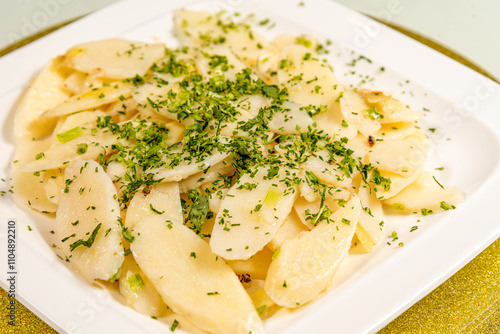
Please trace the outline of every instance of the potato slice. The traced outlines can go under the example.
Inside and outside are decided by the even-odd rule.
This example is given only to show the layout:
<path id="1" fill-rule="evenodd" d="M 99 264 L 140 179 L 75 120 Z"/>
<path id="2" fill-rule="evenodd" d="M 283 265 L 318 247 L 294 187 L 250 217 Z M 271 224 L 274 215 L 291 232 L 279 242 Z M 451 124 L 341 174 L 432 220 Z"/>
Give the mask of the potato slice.
<path id="1" fill-rule="evenodd" d="M 274 252 L 281 247 L 285 240 L 294 238 L 302 232 L 310 230 L 302 222 L 295 211 L 292 211 L 287 217 L 284 222 L 278 230 L 267 246 Z"/>
<path id="2" fill-rule="evenodd" d="M 380 123 L 409 122 L 413 122 L 419 119 L 421 115 L 420 113 L 411 109 L 400 101 L 397 100 L 378 91 L 371 91 L 362 89 L 357 91 L 367 104 L 376 108 L 379 113 L 384 117 L 379 119 Z"/>
<path id="3" fill-rule="evenodd" d="M 249 174 L 245 174 L 240 178 L 240 182 L 232 186 L 224 199 L 217 215 L 210 242 L 213 252 L 228 260 L 245 260 L 263 248 L 272 238 L 290 212 L 298 192 L 295 185 L 288 185 L 279 181 L 291 176 L 293 172 L 282 167 L 275 178 L 270 179 L 266 177 L 269 169 L 261 168 L 253 177 Z"/>
<path id="4" fill-rule="evenodd" d="M 64 173 L 64 169 L 55 169 L 51 170 L 43 172 L 43 186 L 46 192 L 46 197 L 47 195 L 48 200 L 57 205 L 58 205 L 63 192 L 65 186 Z"/>
<path id="5" fill-rule="evenodd" d="M 359 198 L 354 196 L 345 206 L 334 213 L 331 218 L 334 222 L 323 221 L 310 231 L 301 233 L 293 239 L 285 241 L 270 266 L 265 284 L 265 291 L 278 305 L 293 308 L 298 307 L 312 300 L 328 286 L 340 264 L 347 255 L 355 232 L 361 209 Z"/>
<path id="6" fill-rule="evenodd" d="M 367 155 L 370 163 L 378 168 L 378 169 L 398 174 L 405 177 L 412 175 L 416 171 L 421 169 L 426 160 L 428 154 L 427 139 L 422 135 L 416 134 L 416 135 L 401 139 L 392 139 L 380 141 L 376 141 L 370 151 Z"/>
<path id="7" fill-rule="evenodd" d="M 384 204 L 395 206 L 399 208 L 403 208 L 407 210 L 416 211 L 427 210 L 423 212 L 429 213 L 433 211 L 447 210 L 460 203 L 464 200 L 461 192 L 459 188 L 448 186 L 443 186 L 437 183 L 439 182 L 431 172 L 423 171 L 415 181 L 396 195 L 384 201 Z"/>
<path id="8" fill-rule="evenodd" d="M 131 200 L 126 214 L 125 225 L 127 228 L 132 229 L 138 222 L 146 217 L 158 215 L 161 216 L 171 217 L 178 221 L 183 221 L 182 208 L 180 200 L 179 185 L 174 182 L 169 183 L 161 183 L 153 186 L 147 190 L 149 193 L 142 191 L 138 191 Z"/>
<path id="9" fill-rule="evenodd" d="M 380 200 L 385 200 L 390 198 L 394 196 L 413 182 L 418 178 L 422 170 L 423 166 L 410 175 L 405 177 L 398 174 L 393 173 L 381 170 L 379 175 L 384 178 L 391 179 L 390 188 L 386 191 L 383 186 L 376 185 L 372 182 L 369 183 L 370 186 L 375 193 L 377 198 Z M 373 173 L 368 173 L 368 180 L 373 180 Z"/>
<path id="10" fill-rule="evenodd" d="M 60 63 L 60 59 L 56 58 L 46 67 L 41 72 L 31 83 L 27 91 L 20 102 L 15 113 L 14 124 L 14 132 L 17 138 L 23 138 L 30 139 L 35 138 L 40 139 L 51 133 L 57 121 L 55 118 L 41 118 L 40 116 L 47 110 L 57 105 L 68 98 L 69 94 L 64 90 L 63 85 L 65 78 L 65 74 L 57 69 Z"/>
<path id="11" fill-rule="evenodd" d="M 368 111 L 370 108 L 363 100 L 358 93 L 350 90 L 345 90 L 340 100 L 341 112 L 349 124 L 354 124 L 361 133 L 366 136 L 375 134 L 381 127 L 379 120 L 381 118 L 375 114 L 369 114 Z"/>
<path id="12" fill-rule="evenodd" d="M 391 139 L 397 139 L 404 138 L 410 136 L 415 133 L 418 129 L 417 124 L 413 122 L 397 122 L 395 123 L 385 123 L 381 124 L 381 127 L 378 132 L 374 135 L 375 139 L 384 139 L 382 140 Z"/>
<path id="13" fill-rule="evenodd" d="M 118 221 L 120 213 L 119 205 L 116 199 L 116 191 L 112 182 L 99 164 L 92 160 L 79 160 L 67 167 L 64 174 L 66 187 L 61 197 L 56 217 L 55 236 L 58 241 L 57 245 L 62 256 L 69 261 L 74 270 L 78 272 L 85 280 L 91 283 L 96 279 L 108 280 L 116 276 L 124 259 L 124 253 L 121 236 L 121 229 Z"/>
<path id="14" fill-rule="evenodd" d="M 300 107 L 302 105 L 288 101 L 283 104 L 283 109 L 288 111 L 281 111 L 274 113 L 268 125 L 270 130 L 278 134 L 299 134 L 306 131 L 308 127 L 313 125 L 314 123 L 313 119 L 309 116 L 305 110 Z"/>
<path id="15" fill-rule="evenodd" d="M 115 82 L 101 87 L 93 88 L 81 94 L 73 96 L 65 100 L 59 104 L 43 113 L 43 117 L 52 117 L 65 115 L 80 111 L 90 110 L 118 100 L 122 97 L 125 98 L 130 96 L 133 86 L 133 85 L 121 82 Z"/>
<path id="16" fill-rule="evenodd" d="M 215 333 L 262 333 L 261 323 L 250 298 L 232 270 L 221 258 L 212 253 L 208 244 L 187 227 L 178 221 L 166 222 L 166 218 L 161 216 L 152 216 L 138 222 L 132 232 L 135 237 L 134 241 L 131 245 L 132 252 L 138 264 L 156 288 L 162 298 L 174 312 L 186 317 L 190 322 L 204 330 Z"/>
<path id="17" fill-rule="evenodd" d="M 165 52 L 165 44 L 151 44 L 115 38 L 84 43 L 77 45 L 70 49 L 64 56 L 64 66 L 97 76 L 118 80 L 144 75 L 154 62 L 163 56 Z"/>
<path id="18" fill-rule="evenodd" d="M 321 195 L 319 199 L 313 202 L 309 202 L 306 198 L 300 197 L 294 204 L 294 209 L 298 216 L 300 220 L 304 225 L 310 229 L 314 229 L 317 225 L 313 222 L 311 218 L 319 212 L 321 208 Z M 344 189 L 338 188 L 334 188 L 327 192 L 325 198 L 324 204 L 326 208 L 330 209 L 331 213 L 337 211 L 340 207 L 339 203 L 349 200 L 351 196 L 350 192 Z"/>
<path id="19" fill-rule="evenodd" d="M 271 258 L 273 254 L 269 249 L 265 247 L 260 251 L 255 254 L 247 260 L 231 260 L 227 261 L 228 264 L 239 277 L 241 282 L 242 275 L 249 275 L 248 278 L 253 279 L 265 279 L 267 274 L 268 269 L 271 262 Z"/>
<path id="20" fill-rule="evenodd" d="M 269 317 L 279 308 L 273 300 L 266 293 L 264 288 L 255 291 L 250 294 L 250 296 L 261 319 L 265 319 Z"/>
<path id="21" fill-rule="evenodd" d="M 75 160 L 88 159 L 97 159 L 100 153 L 104 155 L 112 151 L 112 145 L 121 142 L 125 147 L 129 143 L 123 139 L 117 139 L 117 136 L 109 132 L 99 131 L 96 134 L 84 135 L 67 142 L 63 144 L 57 145 L 45 151 L 39 152 L 40 155 L 34 156 L 32 157 L 36 159 L 24 164 L 21 168 L 22 171 L 31 172 L 60 168 L 64 167 Z M 78 150 L 81 145 L 87 150 L 83 153 Z"/>
<path id="22" fill-rule="evenodd" d="M 80 112 L 70 115 L 65 118 L 61 118 L 60 124 L 55 129 L 52 136 L 54 145 L 64 143 L 83 135 L 87 135 L 91 133 L 91 129 L 96 127 L 98 117 L 106 116 L 106 112 L 98 111 L 92 112 L 86 111 L 84 112 Z"/>
<path id="23" fill-rule="evenodd" d="M 190 176 L 195 174 L 210 166 L 212 166 L 220 162 L 228 157 L 230 153 L 223 153 L 214 149 L 211 155 L 206 156 L 203 161 L 197 161 L 187 154 L 182 155 L 180 163 L 173 168 L 164 167 L 147 169 L 145 173 L 150 173 L 155 174 L 155 179 L 159 180 L 162 179 L 162 182 L 178 182 L 189 177 Z"/>
<path id="24" fill-rule="evenodd" d="M 370 190 L 367 185 L 363 185 L 359 188 L 358 193 L 363 209 L 361 212 L 358 224 L 356 231 L 356 235 L 360 241 L 363 247 L 367 252 L 371 252 L 373 247 L 381 240 L 384 234 L 382 225 L 381 224 L 384 218 L 382 203 L 377 198 L 375 192 Z"/>
<path id="25" fill-rule="evenodd" d="M 129 305 L 139 312 L 148 316 L 160 317 L 167 310 L 167 306 L 163 301 L 154 286 L 141 269 L 140 269 L 132 255 L 129 255 L 125 257 L 121 270 L 121 276 L 119 282 L 119 288 L 120 292 L 125 298 Z"/>
<path id="26" fill-rule="evenodd" d="M 55 212 L 57 209 L 57 205 L 47 197 L 43 172 L 26 171 L 22 170 L 22 165 L 29 161 L 38 154 L 49 148 L 51 144 L 50 140 L 33 141 L 29 139 L 23 139 L 18 141 L 18 148 L 15 155 L 15 159 L 12 165 L 12 179 L 15 197 L 21 203 L 41 212 Z"/>
<path id="27" fill-rule="evenodd" d="M 327 152 L 318 152 L 313 156 L 309 157 L 306 162 L 301 165 L 304 170 L 309 171 L 315 174 L 319 179 L 328 184 L 341 188 L 347 188 L 352 183 L 352 179 L 346 175 L 343 171 L 338 168 L 336 162 L 328 163 L 329 158 Z"/>
<path id="28" fill-rule="evenodd" d="M 179 188 L 181 193 L 186 193 L 188 190 L 200 187 L 205 184 L 212 182 L 220 178 L 220 175 L 231 175 L 235 170 L 234 166 L 231 163 L 231 158 L 226 158 L 226 159 L 216 164 L 211 166 L 208 170 L 202 171 L 190 176 L 179 183 Z"/>
<path id="29" fill-rule="evenodd" d="M 238 58 L 248 66 L 253 66 L 261 55 L 269 53 L 265 50 L 270 47 L 270 42 L 255 31 L 249 34 L 248 25 L 244 22 L 236 22 L 230 25 L 230 29 L 225 25 L 230 21 L 221 15 L 215 17 L 213 13 L 205 11 L 194 11 L 182 9 L 176 12 L 174 16 L 174 34 L 183 46 L 197 47 L 215 44 L 219 44 L 220 38 L 224 38 L 224 44 L 237 55 Z"/>

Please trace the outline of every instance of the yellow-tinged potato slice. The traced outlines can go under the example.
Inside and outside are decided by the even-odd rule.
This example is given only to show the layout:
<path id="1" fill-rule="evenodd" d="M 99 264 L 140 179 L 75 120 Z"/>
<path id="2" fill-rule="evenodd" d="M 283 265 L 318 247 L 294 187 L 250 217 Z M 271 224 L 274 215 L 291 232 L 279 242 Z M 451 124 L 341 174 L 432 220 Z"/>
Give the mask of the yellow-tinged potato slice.
<path id="1" fill-rule="evenodd" d="M 221 43 L 234 52 L 238 57 L 242 61 L 248 66 L 254 66 L 259 56 L 267 54 L 271 44 L 269 41 L 254 31 L 250 32 L 247 22 L 238 22 L 232 23 L 222 15 L 214 16 L 214 14 L 206 11 L 194 11 L 182 9 L 177 11 L 174 17 L 174 25 L 173 32 L 183 46 L 198 46 L 217 45 Z"/>
<path id="2" fill-rule="evenodd" d="M 44 181 L 44 176 L 42 172 L 24 171 L 21 167 L 26 163 L 45 150 L 49 149 L 51 142 L 50 140 L 33 141 L 29 139 L 23 139 L 18 141 L 18 148 L 15 155 L 15 159 L 12 165 L 12 182 L 14 189 L 14 193 L 17 200 L 33 209 L 44 212 L 55 212 L 57 209 L 57 205 L 47 197 Z"/>
<path id="3" fill-rule="evenodd" d="M 302 222 L 295 211 L 293 210 L 287 217 L 284 222 L 278 230 L 267 246 L 273 251 L 275 251 L 280 248 L 285 240 L 291 239 L 295 237 L 302 232 L 310 230 Z"/>
<path id="4" fill-rule="evenodd" d="M 154 286 L 141 269 L 140 269 L 132 255 L 127 255 L 125 258 L 121 268 L 121 273 L 119 283 L 119 288 L 120 292 L 125 298 L 127 303 L 137 311 L 148 316 L 160 317 L 167 310 L 167 306 L 163 301 Z"/>
<path id="5" fill-rule="evenodd" d="M 48 110 L 43 113 L 43 117 L 52 117 L 65 115 L 80 111 L 90 110 L 118 100 L 121 98 L 127 98 L 131 93 L 133 85 L 121 82 L 116 82 L 104 85 L 101 87 L 96 87 L 81 94 L 73 96 L 67 99 Z"/>
<path id="6" fill-rule="evenodd" d="M 343 115 L 349 124 L 353 124 L 362 134 L 366 136 L 375 134 L 381 127 L 379 120 L 382 117 L 378 114 L 365 103 L 358 93 L 350 90 L 345 90 L 340 100 L 340 106 Z"/>
<path id="7" fill-rule="evenodd" d="M 356 136 L 358 132 L 358 130 L 355 124 L 346 122 L 346 118 L 342 114 L 340 106 L 337 100 L 331 100 L 327 107 L 326 112 L 322 112 L 312 117 L 316 123 L 318 129 L 323 131 L 332 137 L 339 138 L 345 137 L 350 139 Z"/>
<path id="8" fill-rule="evenodd" d="M 211 166 L 206 170 L 197 173 L 192 175 L 185 179 L 179 182 L 179 189 L 181 193 L 186 193 L 188 190 L 200 187 L 205 184 L 210 183 L 220 178 L 220 175 L 231 175 L 235 170 L 234 166 L 231 163 L 231 158 L 227 158 L 222 161 Z"/>
<path id="9" fill-rule="evenodd" d="M 321 198 L 313 202 L 309 202 L 303 197 L 299 197 L 294 204 L 294 209 L 302 223 L 311 230 L 318 224 L 318 218 L 324 210 L 329 209 L 332 213 L 338 210 L 345 201 L 349 200 L 351 196 L 350 192 L 344 189 L 338 188 L 333 188 L 325 193 L 324 207 L 321 206 Z"/>
<path id="10" fill-rule="evenodd" d="M 129 120 L 137 114 L 137 103 L 134 99 L 130 97 L 130 98 L 122 100 L 117 101 L 105 112 L 109 115 L 113 117 L 114 123 L 121 123 Z"/>
<path id="11" fill-rule="evenodd" d="M 265 279 L 267 274 L 268 268 L 271 262 L 271 258 L 273 254 L 268 248 L 264 247 L 263 249 L 255 254 L 247 260 L 228 260 L 227 262 L 232 269 L 239 277 L 241 282 L 247 279 Z"/>
<path id="12" fill-rule="evenodd" d="M 197 69 L 204 78 L 208 78 L 215 75 L 224 75 L 225 79 L 235 80 L 235 74 L 247 67 L 233 52 L 232 50 L 222 45 L 212 45 L 214 46 L 200 48 L 195 57 L 196 65 Z"/>
<path id="13" fill-rule="evenodd" d="M 273 300 L 266 293 L 264 287 L 251 293 L 250 296 L 255 306 L 257 312 L 261 319 L 265 319 L 269 317 L 279 308 Z"/>
<path id="14" fill-rule="evenodd" d="M 411 109 L 400 101 L 397 100 L 378 91 L 363 90 L 358 90 L 359 94 L 370 107 L 374 106 L 383 117 L 379 118 L 380 123 L 411 122 L 418 120 L 421 115 L 420 113 Z"/>
<path id="15" fill-rule="evenodd" d="M 263 248 L 272 238 L 290 212 L 298 193 L 296 185 L 279 182 L 287 177 L 292 178 L 293 172 L 281 166 L 276 177 L 271 178 L 267 177 L 271 170 L 263 167 L 253 176 L 247 173 L 240 178 L 240 182 L 232 186 L 223 201 L 217 215 L 210 243 L 213 252 L 228 260 L 245 260 Z"/>
<path id="16" fill-rule="evenodd" d="M 416 170 L 413 174 L 405 177 L 398 174 L 393 173 L 381 170 L 379 172 L 381 178 L 390 180 L 390 186 L 387 190 L 384 187 L 387 183 L 384 182 L 378 185 L 373 182 L 374 177 L 372 172 L 368 173 L 369 184 L 372 189 L 375 193 L 375 195 L 379 200 L 383 200 L 388 199 L 394 196 L 410 184 L 417 179 L 422 171 L 423 164 L 420 169 Z"/>
<path id="17" fill-rule="evenodd" d="M 404 209 L 414 211 L 419 211 L 424 210 L 423 213 L 430 213 L 433 211 L 448 210 L 464 201 L 460 188 L 442 185 L 431 172 L 423 171 L 416 180 L 396 195 L 382 202 L 385 204 L 390 205 L 398 209 Z"/>
<path id="18" fill-rule="evenodd" d="M 85 90 L 87 89 L 86 84 L 87 74 L 82 72 L 76 71 L 72 73 L 64 80 L 63 85 L 64 89 L 71 95 L 76 95 L 81 93 Z"/>
<path id="19" fill-rule="evenodd" d="M 92 75 L 106 78 L 119 80 L 133 77 L 137 75 L 141 76 L 144 75 L 154 62 L 163 56 L 165 52 L 165 44 L 151 44 L 114 38 L 83 43 L 75 46 L 69 50 L 64 56 L 64 61 L 63 65 Z"/>
<path id="20" fill-rule="evenodd" d="M 262 333 L 261 323 L 250 298 L 232 270 L 223 259 L 213 254 L 208 244 L 187 227 L 180 222 L 166 222 L 166 218 L 161 216 L 152 216 L 138 222 L 132 232 L 136 239 L 131 244 L 131 250 L 138 264 L 156 288 L 165 302 L 175 312 L 183 316 L 195 325 L 204 330 L 215 333 Z"/>
<path id="21" fill-rule="evenodd" d="M 301 45 L 294 44 L 286 46 L 282 49 L 277 60 L 278 64 L 277 76 L 280 85 L 284 85 L 289 90 L 289 99 L 304 106 L 312 105 L 318 107 L 322 105 L 328 106 L 330 102 L 338 97 L 343 88 L 333 74 L 332 70 L 318 58 L 314 51 Z"/>
<path id="22" fill-rule="evenodd" d="M 179 187 L 176 182 L 171 182 L 167 183 L 160 183 L 137 192 L 132 199 L 128 207 L 125 222 L 125 226 L 130 229 L 131 229 L 140 221 L 146 217 L 158 215 L 164 217 L 171 217 L 177 221 L 183 221 L 182 208 L 180 198 Z"/>
<path id="23" fill-rule="evenodd" d="M 358 225 L 356 231 L 356 235 L 360 241 L 364 249 L 368 252 L 372 252 L 372 247 L 379 243 L 383 236 L 384 235 L 382 222 L 384 218 L 382 203 L 378 200 L 374 191 L 370 191 L 370 188 L 365 184 L 363 184 L 359 187 L 358 194 L 363 209 L 360 214 Z"/>
<path id="24" fill-rule="evenodd" d="M 90 111 L 85 111 L 69 115 L 65 118 L 61 118 L 62 123 L 56 127 L 52 135 L 54 145 L 56 145 L 70 141 L 83 135 L 87 135 L 91 133 L 91 129 L 96 127 L 97 121 L 97 117 L 101 117 L 106 115 L 106 113 L 101 111 L 89 112 Z"/>
<path id="25" fill-rule="evenodd" d="M 167 159 L 166 167 L 155 168 L 147 169 L 145 172 L 155 174 L 154 178 L 163 182 L 178 182 L 184 179 L 220 162 L 228 157 L 230 153 L 223 153 L 214 149 L 211 155 L 206 156 L 202 161 L 197 161 L 197 159 L 187 154 L 182 154 L 180 163 L 173 168 L 169 167 L 171 160 Z"/>
<path id="26" fill-rule="evenodd" d="M 382 140 L 391 139 L 397 139 L 404 138 L 410 136 L 415 133 L 418 129 L 417 124 L 413 122 L 397 122 L 395 123 L 385 123 L 381 124 L 381 127 L 377 133 L 372 136 L 376 139 L 384 139 Z"/>
<path id="27" fill-rule="evenodd" d="M 421 170 L 423 165 L 425 162 L 428 154 L 427 139 L 422 135 L 416 134 L 416 135 L 404 138 L 405 139 L 392 139 L 379 141 L 375 141 L 371 149 L 367 154 L 369 162 L 380 170 L 382 170 L 398 174 L 404 177 L 412 175 L 418 170 Z"/>
<path id="28" fill-rule="evenodd" d="M 270 266 L 265 284 L 265 291 L 278 305 L 293 308 L 300 306 L 312 300 L 328 286 L 340 264 L 347 255 L 355 232 L 361 209 L 360 201 L 356 195 L 353 198 L 331 216 L 332 222 L 323 221 L 310 231 L 301 233 L 293 239 L 285 241 Z"/>
<path id="29" fill-rule="evenodd" d="M 64 175 L 66 186 L 60 199 L 56 217 L 56 224 L 54 229 L 58 247 L 63 258 L 68 260 L 73 268 L 88 282 L 92 282 L 96 279 L 108 280 L 116 276 L 124 259 L 124 252 L 122 244 L 121 229 L 118 221 L 120 213 L 119 205 L 117 200 L 115 186 L 99 164 L 92 160 L 79 160 L 67 167 Z"/>
<path id="30" fill-rule="evenodd" d="M 336 162 L 330 163 L 326 162 L 330 159 L 326 152 L 318 152 L 313 156 L 309 157 L 301 166 L 304 170 L 314 173 L 319 179 L 328 184 L 341 188 L 347 188 L 352 183 L 352 179 L 346 175 L 343 171 L 338 168 Z"/>
<path id="31" fill-rule="evenodd" d="M 74 139 L 63 144 L 57 145 L 45 151 L 41 152 L 42 154 L 32 158 L 36 159 L 25 164 L 21 167 L 21 171 L 32 172 L 64 167 L 74 161 L 82 159 L 97 159 L 101 153 L 104 155 L 112 151 L 112 144 L 122 143 L 125 147 L 129 143 L 123 139 L 119 139 L 110 132 L 99 131 L 94 134 L 81 136 Z"/>
<path id="32" fill-rule="evenodd" d="M 169 111 L 169 107 L 168 92 L 171 91 L 179 94 L 181 90 L 178 84 L 178 82 L 182 81 L 183 77 L 174 77 L 170 74 L 155 73 L 151 80 L 134 89 L 131 97 L 138 103 L 138 109 L 141 113 L 145 110 L 159 114 L 171 120 L 177 121 L 177 114 Z"/>
<path id="33" fill-rule="evenodd" d="M 299 134 L 302 132 L 306 132 L 308 127 L 312 127 L 314 123 L 313 119 L 307 114 L 306 110 L 302 108 L 300 104 L 294 103 L 295 102 L 286 101 L 283 105 L 284 109 L 274 113 L 271 119 L 268 124 L 270 130 L 278 134 Z"/>
<path id="34" fill-rule="evenodd" d="M 57 69 L 61 59 L 57 58 L 45 67 L 41 72 L 32 82 L 19 104 L 15 113 L 14 124 L 14 132 L 17 138 L 25 138 L 30 139 L 35 138 L 39 139 L 44 137 L 52 131 L 57 121 L 55 118 L 46 118 L 40 117 L 45 111 L 50 109 L 64 101 L 69 97 L 69 93 L 64 90 L 63 85 L 65 78 L 65 74 Z"/>
<path id="35" fill-rule="evenodd" d="M 64 173 L 64 169 L 54 169 L 43 172 L 43 186 L 46 192 L 47 199 L 53 203 L 58 205 L 63 192 L 65 186 Z"/>

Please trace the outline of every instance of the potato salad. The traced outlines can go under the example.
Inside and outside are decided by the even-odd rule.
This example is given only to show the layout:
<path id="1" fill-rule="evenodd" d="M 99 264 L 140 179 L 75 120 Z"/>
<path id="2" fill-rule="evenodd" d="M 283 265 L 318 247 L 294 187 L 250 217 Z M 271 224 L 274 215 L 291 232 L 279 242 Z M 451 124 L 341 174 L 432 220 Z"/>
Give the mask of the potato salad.
<path id="1" fill-rule="evenodd" d="M 174 15 L 174 34 L 180 44 L 174 48 L 161 43 L 147 43 L 116 38 L 78 44 L 51 61 L 32 82 L 16 110 L 14 126 L 18 147 L 11 171 L 18 202 L 53 217 L 54 251 L 88 283 L 103 282 L 118 289 L 127 304 L 149 317 L 160 318 L 172 311 L 194 326 L 209 333 L 262 333 L 264 320 L 281 308 L 298 308 L 312 301 L 330 286 L 333 278 L 354 244 L 368 253 L 384 238 L 384 213 L 387 209 L 404 214 L 427 214 L 452 209 L 463 200 L 460 189 L 441 184 L 424 166 L 429 150 L 428 138 L 417 124 L 421 113 L 383 92 L 343 86 L 323 56 L 325 46 L 309 35 L 281 35 L 269 41 L 253 28 L 260 23 L 255 16 L 243 17 L 234 13 L 179 10 Z M 178 327 L 177 319 L 170 329 Z"/>

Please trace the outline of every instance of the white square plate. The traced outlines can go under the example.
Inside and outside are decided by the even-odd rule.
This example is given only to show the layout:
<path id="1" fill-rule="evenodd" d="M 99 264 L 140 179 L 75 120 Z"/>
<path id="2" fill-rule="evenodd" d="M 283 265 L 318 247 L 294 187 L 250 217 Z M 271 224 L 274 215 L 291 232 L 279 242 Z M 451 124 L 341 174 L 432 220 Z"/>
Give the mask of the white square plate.
<path id="1" fill-rule="evenodd" d="M 244 14 L 255 13 L 258 19 L 270 18 L 277 25 L 272 29 L 260 28 L 261 33 L 271 37 L 280 32 L 304 33 L 333 41 L 328 57 L 341 83 L 355 86 L 364 80 L 364 87 L 375 88 L 392 94 L 417 110 L 425 110 L 421 125 L 424 129 L 435 128 L 435 132 L 428 132 L 433 146 L 426 169 L 445 167 L 444 171 L 436 171 L 437 177 L 443 184 L 459 186 L 466 194 L 466 201 L 455 210 L 424 217 L 413 215 L 404 218 L 388 217 L 386 224 L 387 235 L 396 230 L 400 239 L 390 245 L 391 240 L 388 236 L 374 250 L 373 254 L 352 253 L 340 268 L 331 289 L 312 303 L 292 312 L 282 310 L 265 322 L 265 333 L 288 333 L 321 332 L 356 333 L 375 332 L 450 276 L 500 236 L 500 220 L 497 213 L 500 183 L 500 85 L 434 51 L 360 14 L 327 0 L 307 0 L 302 7 L 298 1 L 280 0 L 217 0 L 182 3 L 178 1 L 146 0 L 139 1 L 125 0 L 77 21 L 0 59 L 0 122 L 2 126 L 0 141 L 0 177 L 7 181 L 0 183 L 0 190 L 9 191 L 9 166 L 14 150 L 12 127 L 15 105 L 29 82 L 49 60 L 77 43 L 116 36 L 143 41 L 162 40 L 175 47 L 171 31 L 172 12 L 176 7 L 187 6 L 215 11 L 223 9 Z M 35 212 L 30 212 L 9 194 L 0 198 L 0 286 L 7 288 L 7 223 L 10 218 L 17 220 L 17 298 L 58 331 L 73 333 L 168 333 L 172 319 L 154 320 L 139 314 L 121 303 L 118 297 L 96 286 L 89 286 L 58 259 L 50 247 L 50 220 Z M 362 54 L 373 61 L 360 60 L 355 67 L 346 65 Z M 408 232 L 413 225 L 419 225 L 417 232 Z M 187 328 L 181 321 L 180 332 Z"/>

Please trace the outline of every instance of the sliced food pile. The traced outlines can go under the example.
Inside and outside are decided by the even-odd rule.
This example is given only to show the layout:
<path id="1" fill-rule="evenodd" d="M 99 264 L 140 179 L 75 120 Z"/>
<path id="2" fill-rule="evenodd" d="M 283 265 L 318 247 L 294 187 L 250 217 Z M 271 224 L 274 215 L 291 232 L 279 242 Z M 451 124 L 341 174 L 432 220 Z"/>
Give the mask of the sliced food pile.
<path id="1" fill-rule="evenodd" d="M 426 135 L 418 128 L 419 113 L 382 92 L 342 87 L 321 55 L 324 47 L 311 37 L 280 35 L 270 42 L 252 29 L 252 16 L 234 22 L 228 14 L 181 10 L 174 17 L 174 31 L 181 45 L 174 50 L 162 45 L 114 39 L 79 44 L 52 61 L 32 83 L 17 110 L 14 127 L 19 144 L 12 173 L 18 200 L 34 209 L 55 215 L 54 234 L 58 253 L 88 282 L 99 280 L 115 282 L 127 302 L 141 313 L 160 318 L 169 308 L 203 330 L 216 333 L 259 333 L 262 329 L 261 319 L 271 315 L 278 307 L 295 308 L 310 302 L 326 289 L 354 243 L 359 243 L 368 253 L 383 238 L 384 205 L 399 209 L 402 213 L 446 211 L 463 201 L 459 189 L 441 185 L 431 173 L 422 170 L 429 150 Z"/>

